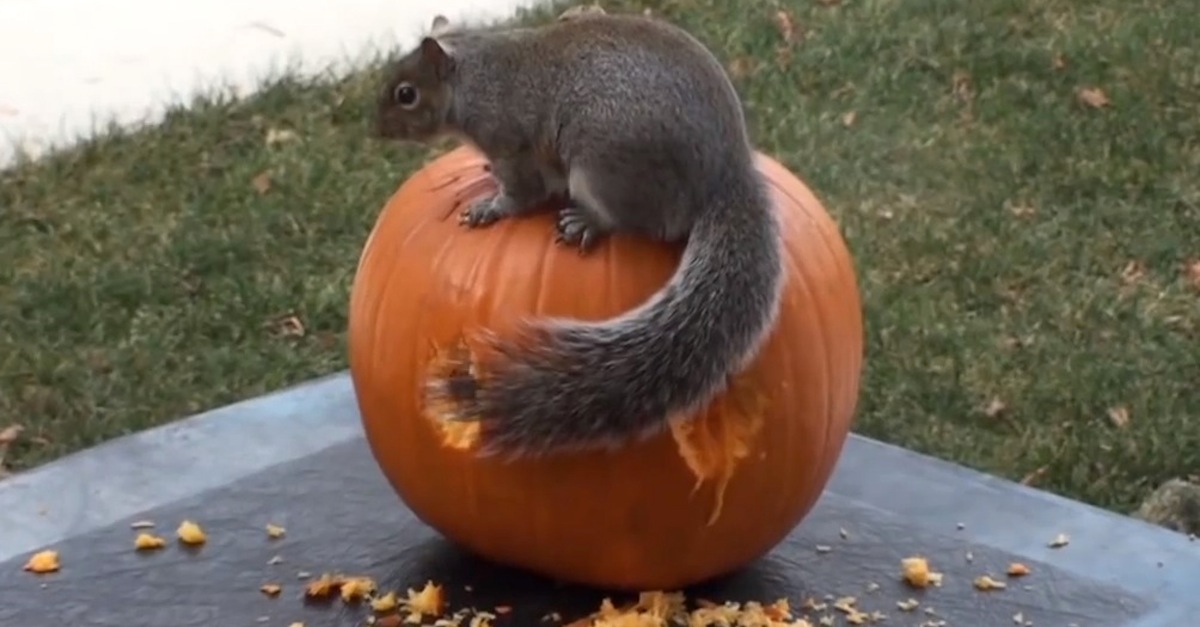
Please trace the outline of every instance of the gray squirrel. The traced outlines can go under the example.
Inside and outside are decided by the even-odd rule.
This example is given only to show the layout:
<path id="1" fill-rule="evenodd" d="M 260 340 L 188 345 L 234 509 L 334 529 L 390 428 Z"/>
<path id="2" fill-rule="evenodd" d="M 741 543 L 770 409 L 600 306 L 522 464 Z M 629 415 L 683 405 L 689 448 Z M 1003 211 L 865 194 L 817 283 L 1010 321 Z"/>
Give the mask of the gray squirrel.
<path id="1" fill-rule="evenodd" d="M 481 420 L 481 455 L 536 456 L 557 452 L 615 448 L 665 430 L 672 418 L 704 408 L 755 357 L 777 318 L 784 276 L 780 227 L 764 180 L 757 169 L 739 97 L 718 59 L 691 34 L 660 19 L 590 9 L 569 11 L 554 22 L 532 27 L 455 28 L 441 15 L 418 44 L 391 65 L 375 111 L 376 136 L 385 140 L 429 142 L 447 135 L 475 146 L 488 160 L 499 191 L 467 206 L 459 219 L 468 229 L 558 206 L 556 239 L 586 255 L 605 234 L 621 231 L 669 242 L 687 241 L 679 267 L 667 284 L 640 306 L 608 321 L 542 320 L 525 325 L 527 342 L 491 338 L 498 358 L 481 377 L 449 377 L 429 383 L 431 395 L 457 408 L 447 419 Z"/>

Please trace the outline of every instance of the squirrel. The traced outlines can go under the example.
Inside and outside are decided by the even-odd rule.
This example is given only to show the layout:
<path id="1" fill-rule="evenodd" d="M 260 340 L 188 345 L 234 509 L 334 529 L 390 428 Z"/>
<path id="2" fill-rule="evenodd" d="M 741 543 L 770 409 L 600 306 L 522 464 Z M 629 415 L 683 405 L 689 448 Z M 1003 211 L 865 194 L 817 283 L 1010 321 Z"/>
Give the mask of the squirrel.
<path id="1" fill-rule="evenodd" d="M 421 41 L 390 64 L 375 112 L 375 135 L 382 140 L 427 143 L 447 136 L 475 146 L 488 160 L 498 191 L 466 205 L 459 218 L 466 228 L 481 228 L 501 220 L 556 207 L 556 240 L 586 255 L 608 233 L 625 232 L 666 242 L 686 242 L 679 267 L 667 284 L 638 307 L 605 322 L 553 319 L 524 323 L 522 336 L 533 342 L 503 341 L 486 331 L 498 357 L 480 379 L 458 374 L 429 382 L 429 396 L 456 408 L 444 419 L 480 421 L 480 455 L 518 458 L 559 452 L 617 448 L 667 429 L 673 416 L 694 413 L 726 389 L 730 379 L 754 359 L 778 317 L 784 275 L 781 228 L 765 182 L 757 168 L 740 99 L 722 64 L 700 41 L 681 28 L 656 18 L 591 9 L 569 10 L 556 21 L 529 27 L 457 27 L 439 14 Z"/>

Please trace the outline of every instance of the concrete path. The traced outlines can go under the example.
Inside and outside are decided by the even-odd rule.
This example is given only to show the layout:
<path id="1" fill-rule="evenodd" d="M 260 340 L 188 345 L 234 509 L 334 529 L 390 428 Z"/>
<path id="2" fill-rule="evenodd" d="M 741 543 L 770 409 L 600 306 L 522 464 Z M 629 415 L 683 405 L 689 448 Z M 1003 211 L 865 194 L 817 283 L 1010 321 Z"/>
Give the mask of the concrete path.
<path id="1" fill-rule="evenodd" d="M 517 6 L 533 4 L 534 0 L 439 0 L 435 2 L 408 0 L 177 0 L 0 0 L 0 168 L 11 164 L 18 153 L 40 156 L 50 147 L 70 144 L 112 121 L 125 125 L 158 120 L 168 104 L 188 101 L 195 93 L 223 84 L 244 94 L 252 91 L 263 77 L 287 67 L 309 74 L 326 70 L 343 72 L 395 43 L 410 43 L 437 11 L 453 18 L 467 16 L 487 18 L 508 16 Z"/>

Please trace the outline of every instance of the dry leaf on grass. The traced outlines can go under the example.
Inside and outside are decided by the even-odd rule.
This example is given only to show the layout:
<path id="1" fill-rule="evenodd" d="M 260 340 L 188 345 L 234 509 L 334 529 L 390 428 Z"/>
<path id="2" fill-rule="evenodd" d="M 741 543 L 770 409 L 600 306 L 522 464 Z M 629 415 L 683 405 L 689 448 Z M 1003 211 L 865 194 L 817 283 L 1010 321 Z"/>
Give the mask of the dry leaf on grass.
<path id="1" fill-rule="evenodd" d="M 1053 56 L 1051 66 L 1052 64 L 1053 69 L 1061 71 L 1067 67 L 1067 60 L 1065 56 L 1060 52 L 1056 52 Z"/>
<path id="2" fill-rule="evenodd" d="M 1140 281 L 1145 275 L 1146 269 L 1143 263 L 1138 260 L 1129 260 L 1122 269 L 1121 274 L 1121 280 L 1126 285 L 1132 285 Z"/>
<path id="3" fill-rule="evenodd" d="M 1029 473 L 1022 478 L 1020 482 L 1021 485 L 1030 486 L 1034 485 L 1038 480 L 1048 472 L 1048 466 L 1042 466 Z"/>
<path id="4" fill-rule="evenodd" d="M 1123 406 L 1118 406 L 1107 409 L 1107 415 L 1111 424 L 1115 427 L 1122 429 L 1126 428 L 1129 424 L 1130 420 L 1130 414 L 1128 409 Z"/>
<path id="5" fill-rule="evenodd" d="M 1200 258 L 1196 258 L 1188 262 L 1185 267 L 1184 274 L 1188 282 L 1195 290 L 1200 291 Z"/>
<path id="6" fill-rule="evenodd" d="M 1007 410 L 1007 404 L 998 397 L 993 397 L 986 405 L 983 410 L 984 415 L 989 418 L 997 418 Z"/>
<path id="7" fill-rule="evenodd" d="M 737 57 L 728 63 L 727 69 L 732 79 L 737 80 L 749 76 L 757 71 L 757 65 L 755 59 L 748 57 Z"/>
<path id="8" fill-rule="evenodd" d="M 1107 95 L 1103 89 L 1096 87 L 1085 87 L 1079 89 L 1077 93 L 1077 97 L 1081 103 L 1092 108 L 1103 108 L 1109 106 L 1111 103 Z"/>
<path id="9" fill-rule="evenodd" d="M 254 190 L 260 195 L 265 194 L 272 188 L 272 180 L 269 172 L 265 171 L 252 178 L 251 184 Z"/>
<path id="10" fill-rule="evenodd" d="M 294 314 L 290 314 L 275 319 L 268 322 L 266 326 L 270 327 L 276 335 L 284 337 L 295 337 L 297 338 L 306 336 L 306 329 L 304 324 L 298 316 Z"/>
<path id="11" fill-rule="evenodd" d="M 968 103 L 974 99 L 974 95 L 971 77 L 967 72 L 960 70 L 954 72 L 952 80 L 952 92 L 956 99 L 964 103 Z"/>
<path id="12" fill-rule="evenodd" d="M 24 430 L 24 427 L 18 424 L 11 424 L 0 431 L 0 446 L 3 446 L 11 444 L 16 441 Z"/>
<path id="13" fill-rule="evenodd" d="M 292 130 L 282 129 L 268 129 L 265 139 L 265 143 L 269 146 L 271 146 L 292 141 L 299 139 L 298 134 Z"/>
<path id="14" fill-rule="evenodd" d="M 777 29 L 784 41 L 791 43 L 795 40 L 796 34 L 795 24 L 791 15 L 787 10 L 777 10 L 774 16 L 774 21 Z"/>
<path id="15" fill-rule="evenodd" d="M 1016 217 L 1023 218 L 1031 217 L 1036 215 L 1036 209 L 1030 205 L 1022 204 L 1014 204 L 1009 207 L 1009 211 Z"/>
<path id="16" fill-rule="evenodd" d="M 857 116 L 856 112 L 852 110 L 853 111 L 849 111 L 842 115 L 841 119 L 843 126 L 848 128 L 854 125 L 856 121 Z"/>

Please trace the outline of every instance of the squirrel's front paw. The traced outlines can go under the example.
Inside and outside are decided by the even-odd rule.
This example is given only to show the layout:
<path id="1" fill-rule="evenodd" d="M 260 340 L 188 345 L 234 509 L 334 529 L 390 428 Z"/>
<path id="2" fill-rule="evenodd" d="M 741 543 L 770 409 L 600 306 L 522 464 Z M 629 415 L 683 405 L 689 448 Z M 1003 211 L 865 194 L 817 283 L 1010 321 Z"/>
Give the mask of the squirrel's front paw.
<path id="1" fill-rule="evenodd" d="M 606 234 L 607 230 L 596 222 L 584 209 L 576 206 L 568 206 L 558 211 L 557 232 L 557 240 L 560 244 L 577 246 L 581 253 L 588 253 L 602 237 Z"/>
<path id="2" fill-rule="evenodd" d="M 498 221 L 503 218 L 513 214 L 515 206 L 513 199 L 504 193 L 499 193 L 492 196 L 479 199 L 470 204 L 460 215 L 460 223 L 471 228 L 477 228 L 487 226 Z"/>

